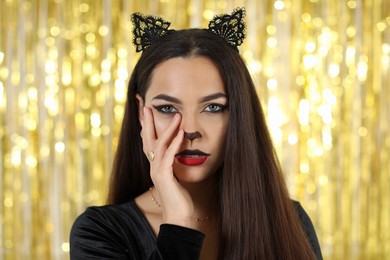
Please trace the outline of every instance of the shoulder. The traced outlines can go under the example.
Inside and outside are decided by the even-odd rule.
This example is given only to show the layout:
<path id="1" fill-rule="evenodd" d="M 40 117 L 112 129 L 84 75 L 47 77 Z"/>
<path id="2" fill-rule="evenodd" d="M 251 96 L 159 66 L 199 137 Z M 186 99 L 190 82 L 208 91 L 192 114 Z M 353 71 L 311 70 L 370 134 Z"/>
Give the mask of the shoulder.
<path id="1" fill-rule="evenodd" d="M 319 242 L 312 222 L 309 216 L 300 203 L 296 201 L 293 201 L 296 210 L 301 223 L 304 230 L 313 249 L 313 250 L 317 257 L 317 259 L 322 259 L 322 255 Z"/>
<path id="2" fill-rule="evenodd" d="M 303 226 L 309 228 L 313 227 L 313 225 L 309 216 L 300 203 L 301 202 L 295 201 L 293 201 L 296 211 Z"/>
<path id="3" fill-rule="evenodd" d="M 118 259 L 136 259 L 139 252 L 153 243 L 154 238 L 152 234 L 148 234 L 148 227 L 146 222 L 142 215 L 133 202 L 119 205 L 111 205 L 96 207 L 89 207 L 75 220 L 70 233 L 70 253 L 72 259 L 86 259 L 95 257 L 97 253 L 102 254 L 106 257 L 112 257 Z M 141 235 L 143 239 L 143 244 L 138 243 Z"/>
<path id="4" fill-rule="evenodd" d="M 124 204 L 116 205 L 97 206 L 89 207 L 80 215 L 78 216 L 73 225 L 72 231 L 77 230 L 77 228 L 81 228 L 95 226 L 107 229 L 107 228 L 112 229 L 117 232 L 119 232 L 130 225 L 134 224 L 138 224 L 143 221 L 142 215 L 132 201 Z"/>

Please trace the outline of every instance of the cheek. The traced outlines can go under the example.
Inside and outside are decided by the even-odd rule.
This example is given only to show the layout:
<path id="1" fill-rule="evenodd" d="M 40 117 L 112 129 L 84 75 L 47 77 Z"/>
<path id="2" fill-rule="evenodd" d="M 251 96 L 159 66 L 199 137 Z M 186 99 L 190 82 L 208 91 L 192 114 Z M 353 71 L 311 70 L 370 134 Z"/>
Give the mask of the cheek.
<path id="1" fill-rule="evenodd" d="M 217 136 L 218 140 L 218 143 L 220 147 L 224 146 L 226 141 L 227 133 L 227 124 L 224 124 L 222 127 L 221 125 Z"/>
<path id="2" fill-rule="evenodd" d="M 220 146 L 220 147 L 224 145 L 226 138 L 228 125 L 228 121 L 226 117 L 224 117 L 219 120 L 213 119 L 215 120 L 208 120 L 207 126 L 207 130 L 206 130 L 210 139 L 215 145 Z"/>

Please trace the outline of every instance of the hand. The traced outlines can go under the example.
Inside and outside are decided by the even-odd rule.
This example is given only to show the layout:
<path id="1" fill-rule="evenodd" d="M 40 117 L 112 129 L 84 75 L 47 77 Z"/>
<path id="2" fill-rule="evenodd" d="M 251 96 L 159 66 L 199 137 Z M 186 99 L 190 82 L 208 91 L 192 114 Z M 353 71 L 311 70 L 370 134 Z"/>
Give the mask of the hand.
<path id="1" fill-rule="evenodd" d="M 175 155 L 179 152 L 180 146 L 183 140 L 184 131 L 179 128 L 181 120 L 181 115 L 176 113 L 171 123 L 160 136 L 156 137 L 154 121 L 152 112 L 150 108 L 144 107 L 144 121 L 141 121 L 143 136 L 143 150 L 145 154 L 152 150 L 154 154 L 154 158 L 150 163 L 150 174 L 156 190 L 159 196 L 159 202 L 161 205 L 163 213 L 163 222 L 189 227 L 193 224 L 192 218 L 194 210 L 193 202 L 189 194 L 177 180 L 173 172 L 173 164 L 175 159 Z"/>

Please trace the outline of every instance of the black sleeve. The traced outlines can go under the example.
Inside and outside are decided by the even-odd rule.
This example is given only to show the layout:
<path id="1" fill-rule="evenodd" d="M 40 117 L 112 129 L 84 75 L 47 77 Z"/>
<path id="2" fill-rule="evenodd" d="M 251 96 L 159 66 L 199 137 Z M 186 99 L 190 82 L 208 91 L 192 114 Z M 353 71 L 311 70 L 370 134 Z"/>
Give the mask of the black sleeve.
<path id="1" fill-rule="evenodd" d="M 318 260 L 322 260 L 323 259 L 319 242 L 313 225 L 310 218 L 299 202 L 295 202 L 295 206 L 301 222 L 305 232 L 308 238 L 314 252 Z"/>
<path id="2" fill-rule="evenodd" d="M 127 259 L 136 260 L 141 259 L 138 246 L 143 237 L 135 237 L 131 234 L 129 234 L 126 228 L 122 226 L 123 221 L 112 215 L 108 216 L 92 208 L 88 208 L 83 214 L 78 217 L 72 227 L 70 235 L 70 259 L 75 260 L 80 259 Z M 149 260 L 165 259 L 198 259 L 204 238 L 204 234 L 196 230 L 174 225 L 162 224 L 156 242 L 157 247 L 150 252 Z"/>
<path id="3" fill-rule="evenodd" d="M 202 246 L 204 238 L 204 234 L 198 231 L 184 227 L 167 224 L 160 225 L 160 230 L 157 239 L 157 252 L 154 252 L 154 259 L 199 259 Z"/>

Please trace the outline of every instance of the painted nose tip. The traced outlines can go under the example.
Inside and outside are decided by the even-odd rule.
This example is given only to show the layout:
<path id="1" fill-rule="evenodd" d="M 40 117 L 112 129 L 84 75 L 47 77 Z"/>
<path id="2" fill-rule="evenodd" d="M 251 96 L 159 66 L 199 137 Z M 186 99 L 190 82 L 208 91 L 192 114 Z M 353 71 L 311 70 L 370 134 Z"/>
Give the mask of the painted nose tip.
<path id="1" fill-rule="evenodd" d="M 189 140 L 192 141 L 198 138 L 201 138 L 202 136 L 202 134 L 198 131 L 190 133 L 186 132 L 184 133 L 184 137 Z"/>

